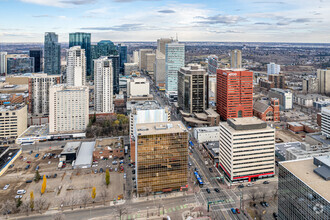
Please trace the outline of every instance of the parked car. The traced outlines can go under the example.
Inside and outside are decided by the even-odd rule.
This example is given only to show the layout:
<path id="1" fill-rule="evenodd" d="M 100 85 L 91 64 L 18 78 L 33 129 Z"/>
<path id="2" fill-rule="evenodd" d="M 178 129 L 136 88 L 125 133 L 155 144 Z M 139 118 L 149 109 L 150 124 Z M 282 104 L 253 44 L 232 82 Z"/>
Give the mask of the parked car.
<path id="1" fill-rule="evenodd" d="M 265 206 L 268 207 L 269 207 L 269 204 L 266 202 L 264 202 Z"/>
<path id="2" fill-rule="evenodd" d="M 26 193 L 26 190 L 18 190 L 17 193 L 17 195 L 21 195 Z"/>
<path id="3" fill-rule="evenodd" d="M 233 208 L 231 208 L 232 213 L 235 214 L 236 214 L 236 210 Z"/>
<path id="4" fill-rule="evenodd" d="M 30 164 L 28 164 L 25 168 L 25 170 L 29 169 L 30 168 Z"/>
<path id="5" fill-rule="evenodd" d="M 207 193 L 210 193 L 210 189 L 206 188 L 208 189 L 206 189 Z"/>
<path id="6" fill-rule="evenodd" d="M 213 170 L 212 167 L 211 169 L 210 167 L 209 170 L 212 174 Z"/>
<path id="7" fill-rule="evenodd" d="M 253 186 L 253 183 L 248 183 L 247 186 L 249 187 Z"/>
<path id="8" fill-rule="evenodd" d="M 240 211 L 237 207 L 236 209 L 236 213 L 240 214 Z"/>
<path id="9" fill-rule="evenodd" d="M 240 188 L 244 188 L 244 186 L 245 185 L 241 184 L 237 187 Z"/>
<path id="10" fill-rule="evenodd" d="M 27 180 L 26 183 L 32 183 L 32 180 Z"/>
<path id="11" fill-rule="evenodd" d="M 16 199 L 22 198 L 24 196 L 20 195 L 16 195 L 15 198 Z"/>
<path id="12" fill-rule="evenodd" d="M 265 203 L 261 201 L 260 204 L 262 207 L 266 207 Z"/>
<path id="13" fill-rule="evenodd" d="M 3 189 L 3 190 L 7 190 L 9 188 L 10 184 L 6 184 Z"/>
<path id="14" fill-rule="evenodd" d="M 27 161 L 28 164 L 32 163 L 30 162 L 32 161 Z"/>
<path id="15" fill-rule="evenodd" d="M 39 165 L 38 165 L 35 170 L 38 171 L 39 169 Z"/>
<path id="16" fill-rule="evenodd" d="M 276 220 L 278 217 L 278 216 L 274 211 L 273 216 Z"/>
<path id="17" fill-rule="evenodd" d="M 221 191 L 217 188 L 213 189 L 215 190 L 215 192 L 219 193 Z"/>
<path id="18" fill-rule="evenodd" d="M 263 184 L 269 184 L 269 181 L 264 181 Z"/>
<path id="19" fill-rule="evenodd" d="M 54 178 L 58 177 L 57 176 L 56 172 L 54 175 Z"/>
<path id="20" fill-rule="evenodd" d="M 35 158 L 39 157 L 39 156 L 38 152 L 35 156 Z"/>
<path id="21" fill-rule="evenodd" d="M 125 180 L 126 178 L 126 174 L 125 172 L 123 177 L 124 177 Z"/>
<path id="22" fill-rule="evenodd" d="M 117 172 L 117 170 L 119 169 L 115 168 L 115 172 Z"/>
<path id="23" fill-rule="evenodd" d="M 132 170 L 132 174 L 135 174 L 135 170 Z"/>
<path id="24" fill-rule="evenodd" d="M 12 164 L 8 167 L 10 168 L 14 167 L 14 164 Z"/>
<path id="25" fill-rule="evenodd" d="M 103 173 L 104 172 L 103 168 L 100 168 L 100 173 Z"/>
<path id="26" fill-rule="evenodd" d="M 113 165 L 117 165 L 119 163 L 117 161 L 113 161 L 112 164 Z"/>
<path id="27" fill-rule="evenodd" d="M 97 174 L 98 172 L 98 170 L 96 168 L 94 171 L 94 174 Z"/>

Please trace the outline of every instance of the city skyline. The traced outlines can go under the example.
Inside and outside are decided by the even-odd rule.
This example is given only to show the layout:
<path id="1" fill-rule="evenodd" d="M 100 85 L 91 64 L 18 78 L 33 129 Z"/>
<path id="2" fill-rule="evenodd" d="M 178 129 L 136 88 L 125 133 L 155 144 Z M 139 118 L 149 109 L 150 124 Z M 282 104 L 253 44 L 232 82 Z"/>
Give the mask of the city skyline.
<path id="1" fill-rule="evenodd" d="M 162 37 L 175 37 L 177 33 L 180 41 L 214 41 L 267 42 L 295 42 L 318 43 L 330 43 L 328 27 L 330 23 L 330 16 L 327 12 L 330 8 L 330 3 L 323 0 L 301 1 L 296 0 L 280 1 L 259 1 L 237 0 L 233 1 L 225 0 L 220 3 L 214 0 L 201 3 L 195 0 L 187 1 L 159 1 L 147 0 L 143 1 L 127 0 L 113 0 L 109 1 L 101 0 L 18 0 L 8 1 L 0 0 L 0 17 L 7 22 L 0 25 L 0 42 L 43 42 L 44 32 L 56 32 L 59 36 L 59 42 L 69 42 L 69 32 L 87 32 L 92 33 L 92 42 L 96 42 L 106 38 L 115 41 L 150 41 Z"/>

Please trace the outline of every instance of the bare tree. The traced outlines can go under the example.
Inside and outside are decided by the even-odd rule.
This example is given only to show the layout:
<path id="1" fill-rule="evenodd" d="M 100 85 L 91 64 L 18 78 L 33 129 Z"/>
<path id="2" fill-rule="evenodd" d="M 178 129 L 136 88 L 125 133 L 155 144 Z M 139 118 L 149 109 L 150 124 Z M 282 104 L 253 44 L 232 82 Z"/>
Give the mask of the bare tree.
<path id="1" fill-rule="evenodd" d="M 34 207 L 35 211 L 41 214 L 42 210 L 46 209 L 48 205 L 45 198 L 41 197 L 37 198 L 36 198 L 34 202 Z"/>
<path id="2" fill-rule="evenodd" d="M 120 220 L 121 220 L 123 215 L 127 214 L 127 211 L 124 207 L 120 206 L 117 208 L 117 215 L 118 215 Z"/>
<path id="3" fill-rule="evenodd" d="M 80 198 L 81 203 L 85 206 L 83 207 L 86 208 L 86 206 L 90 199 L 90 197 L 87 193 L 83 192 Z"/>
<path id="4" fill-rule="evenodd" d="M 267 191 L 265 189 L 261 191 L 261 194 L 262 202 L 265 202 L 265 199 L 267 195 Z"/>
<path id="5" fill-rule="evenodd" d="M 104 206 L 106 201 L 106 200 L 108 196 L 108 192 L 104 187 L 100 193 L 101 201 L 102 199 Z"/>
<path id="6" fill-rule="evenodd" d="M 72 211 L 74 207 L 77 203 L 77 199 L 75 195 L 71 195 L 68 200 L 68 202 L 67 200 L 68 204 L 71 208 Z"/>
<path id="7" fill-rule="evenodd" d="M 249 196 L 254 203 L 258 197 L 258 194 L 256 190 L 257 189 L 253 189 L 249 191 Z"/>
<path id="8" fill-rule="evenodd" d="M 15 202 L 8 200 L 7 200 L 2 204 L 1 209 L 1 213 L 7 216 L 8 218 L 8 214 L 10 214 L 16 211 L 16 206 Z"/>
<path id="9" fill-rule="evenodd" d="M 278 195 L 278 188 L 276 187 L 275 186 L 272 192 L 274 202 L 275 201 Z"/>
<path id="10" fill-rule="evenodd" d="M 29 201 L 24 201 L 26 202 L 23 202 L 19 209 L 20 209 L 20 212 L 25 213 L 28 217 L 30 210 L 30 205 Z"/>
<path id="11" fill-rule="evenodd" d="M 65 220 L 65 215 L 62 213 L 57 213 L 53 215 L 53 219 L 56 220 Z"/>

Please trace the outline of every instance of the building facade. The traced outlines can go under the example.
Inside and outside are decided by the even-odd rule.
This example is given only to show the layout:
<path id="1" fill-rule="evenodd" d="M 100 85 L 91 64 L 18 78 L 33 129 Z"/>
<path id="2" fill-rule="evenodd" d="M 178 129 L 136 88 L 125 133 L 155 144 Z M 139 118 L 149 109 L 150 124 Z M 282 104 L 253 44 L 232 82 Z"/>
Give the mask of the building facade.
<path id="1" fill-rule="evenodd" d="M 151 54 L 155 51 L 152 49 L 140 49 L 139 52 L 139 57 L 138 55 L 139 61 L 139 68 L 141 71 L 145 71 L 147 67 L 147 59 L 146 54 L 150 54 L 151 52 Z"/>
<path id="2" fill-rule="evenodd" d="M 166 44 L 172 43 L 173 41 L 173 39 L 169 38 L 162 38 L 157 40 L 157 47 L 155 60 L 154 67 L 154 77 L 156 85 L 159 89 L 164 90 L 165 88 L 165 60 L 166 48 Z"/>
<path id="3" fill-rule="evenodd" d="M 89 122 L 89 91 L 88 87 L 84 86 L 80 87 L 71 87 L 64 84 L 58 84 L 50 87 L 50 93 L 49 98 L 50 102 L 49 111 L 49 133 L 65 133 L 69 132 L 72 133 L 85 131 Z"/>
<path id="4" fill-rule="evenodd" d="M 303 219 L 310 219 L 317 220 L 330 219 L 329 203 L 330 199 L 329 193 L 330 183 L 329 179 L 325 178 L 323 174 L 328 173 L 328 175 L 330 170 L 329 165 L 330 163 L 328 155 L 322 157 L 318 157 L 291 161 L 287 161 L 280 163 L 279 168 L 278 195 L 278 217 L 280 220 Z M 319 161 L 324 159 L 324 163 Z"/>
<path id="5" fill-rule="evenodd" d="M 319 83 L 317 78 L 313 78 L 310 77 L 303 79 L 303 93 L 308 94 L 318 93 L 319 88 L 318 90 Z"/>
<path id="6" fill-rule="evenodd" d="M 242 67 L 242 54 L 240 50 L 232 50 L 230 56 L 231 54 L 230 58 L 231 62 L 231 69 L 241 69 Z"/>
<path id="7" fill-rule="evenodd" d="M 186 113 L 190 114 L 197 113 L 201 113 L 208 108 L 208 75 L 204 69 L 199 65 L 195 64 L 191 64 L 186 67 L 179 68 L 178 77 L 178 105 L 180 109 Z"/>
<path id="8" fill-rule="evenodd" d="M 223 121 L 229 118 L 246 117 L 252 117 L 253 113 L 253 72 L 244 70 L 217 69 L 217 74 L 217 111 Z"/>
<path id="9" fill-rule="evenodd" d="M 269 92 L 268 94 L 269 98 L 276 98 L 279 100 L 280 106 L 280 110 L 284 111 L 287 110 L 291 110 L 293 107 L 293 96 L 291 91 L 290 90 L 286 90 L 277 88 L 272 88 Z"/>
<path id="10" fill-rule="evenodd" d="M 83 48 L 82 50 L 80 46 L 75 46 L 70 48 L 67 52 L 67 73 L 66 71 L 67 77 L 67 85 L 70 86 L 85 86 L 86 84 L 86 62 L 85 51 Z"/>
<path id="11" fill-rule="evenodd" d="M 280 65 L 274 63 L 271 63 L 267 64 L 267 75 L 275 74 L 279 74 L 280 72 Z"/>
<path id="12" fill-rule="evenodd" d="M 38 73 L 42 71 L 43 62 L 42 59 L 43 61 L 42 49 L 31 49 L 29 52 L 29 56 L 34 58 L 34 72 Z"/>
<path id="13" fill-rule="evenodd" d="M 27 128 L 27 106 L 24 104 L 15 104 L 17 105 L 12 105 L 0 106 L 0 139 L 11 139 L 16 138 L 22 134 Z"/>
<path id="14" fill-rule="evenodd" d="M 211 75 L 215 75 L 217 74 L 218 64 L 218 56 L 214 55 L 210 55 L 208 58 L 208 74 Z"/>
<path id="15" fill-rule="evenodd" d="M 126 76 L 130 76 L 130 75 L 135 73 L 138 72 L 138 63 L 125 63 L 124 66 L 124 75 Z"/>
<path id="16" fill-rule="evenodd" d="M 322 107 L 321 118 L 321 129 L 322 135 L 326 137 L 328 140 L 330 137 L 330 107 L 324 107 L 323 109 Z"/>
<path id="17" fill-rule="evenodd" d="M 96 112 L 109 113 L 113 113 L 114 111 L 114 107 L 113 84 L 113 69 L 112 60 L 107 57 L 101 57 L 101 58 L 94 60 L 94 83 L 95 87 L 94 92 L 94 98 L 95 110 Z"/>
<path id="18" fill-rule="evenodd" d="M 219 145 L 220 149 L 219 156 L 219 164 L 224 173 L 226 178 L 231 182 L 248 181 L 254 181 L 258 179 L 272 177 L 275 175 L 275 129 L 268 127 L 267 123 L 255 117 L 248 117 L 244 118 L 235 118 L 229 119 L 225 122 L 220 122 L 220 138 Z"/>
<path id="19" fill-rule="evenodd" d="M 277 98 L 273 98 L 270 102 L 266 101 L 258 101 L 254 102 L 253 111 L 254 116 L 255 116 L 264 121 L 270 121 L 279 122 L 280 120 L 280 112 L 279 101 Z"/>
<path id="20" fill-rule="evenodd" d="M 153 75 L 154 73 L 154 66 L 156 55 L 155 53 L 150 53 L 146 54 L 146 67 L 145 71 L 150 75 Z"/>
<path id="21" fill-rule="evenodd" d="M 127 60 L 128 47 L 120 44 L 118 44 L 119 57 L 120 61 L 120 73 L 123 74 L 124 74 L 124 64 L 127 63 L 128 59 Z"/>
<path id="22" fill-rule="evenodd" d="M 216 127 L 206 127 L 194 128 L 194 137 L 198 142 L 199 144 L 207 142 L 218 142 L 220 138 L 220 130 L 219 126 L 214 126 Z"/>
<path id="23" fill-rule="evenodd" d="M 150 88 L 149 81 L 145 78 L 140 77 L 138 78 L 131 78 L 127 80 L 127 95 L 128 97 L 141 96 L 148 96 L 150 93 Z"/>
<path id="24" fill-rule="evenodd" d="M 188 180 L 188 132 L 181 121 L 172 122 L 143 124 L 137 125 L 135 133 L 137 138 L 135 143 L 136 177 L 137 193 L 140 195 L 144 195 L 157 192 L 167 192 L 175 190 L 179 190 L 183 187 L 187 188 Z"/>
<path id="25" fill-rule="evenodd" d="M 317 70 L 318 88 L 319 93 L 325 95 L 330 96 L 330 68 L 326 68 L 328 69 L 319 69 Z"/>
<path id="26" fill-rule="evenodd" d="M 7 62 L 6 60 L 7 52 L 0 52 L 0 74 L 5 74 L 6 72 L 6 68 Z"/>
<path id="27" fill-rule="evenodd" d="M 86 64 L 86 72 L 89 77 L 92 73 L 92 65 L 91 46 L 91 33 L 87 33 L 77 32 L 75 33 L 70 33 L 69 36 L 69 47 L 80 46 L 82 50 L 83 49 L 85 50 Z"/>
<path id="28" fill-rule="evenodd" d="M 45 32 L 44 47 L 44 71 L 46 74 L 55 75 L 60 75 L 61 73 L 61 47 L 59 43 L 58 42 L 58 35 L 53 32 L 47 32 L 46 34 Z"/>
<path id="29" fill-rule="evenodd" d="M 6 70 L 7 75 L 17 74 L 32 73 L 34 72 L 34 58 L 32 57 L 21 57 L 17 56 L 19 57 L 7 57 L 7 72 Z"/>

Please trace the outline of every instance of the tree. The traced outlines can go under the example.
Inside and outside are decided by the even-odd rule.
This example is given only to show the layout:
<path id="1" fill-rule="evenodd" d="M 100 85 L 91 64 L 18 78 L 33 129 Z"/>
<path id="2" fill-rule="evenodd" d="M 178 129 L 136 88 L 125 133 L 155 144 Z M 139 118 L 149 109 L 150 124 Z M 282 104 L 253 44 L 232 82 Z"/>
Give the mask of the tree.
<path id="1" fill-rule="evenodd" d="M 73 195 L 71 195 L 69 199 L 68 203 L 71 207 L 71 211 L 72 209 L 73 211 L 74 205 L 76 205 L 77 201 L 75 196 Z"/>
<path id="2" fill-rule="evenodd" d="M 38 170 L 36 170 L 35 177 L 35 181 L 38 182 L 41 178 L 41 177 Z"/>
<path id="3" fill-rule="evenodd" d="M 106 198 L 108 197 L 108 193 L 106 189 L 104 187 L 100 194 L 100 196 L 102 200 L 104 205 L 105 205 Z"/>
<path id="4" fill-rule="evenodd" d="M 34 202 L 34 208 L 36 212 L 41 213 L 42 210 L 47 209 L 48 205 L 48 204 L 45 199 L 45 198 L 38 197 L 40 198 L 36 198 Z"/>
<path id="5" fill-rule="evenodd" d="M 93 200 L 93 202 L 94 202 L 96 195 L 96 188 L 94 187 L 93 186 L 91 196 Z"/>
<path id="6" fill-rule="evenodd" d="M 15 202 L 8 200 L 7 200 L 2 204 L 1 209 L 1 213 L 5 215 L 6 215 L 10 214 L 14 212 L 16 208 L 16 206 Z"/>
<path id="7" fill-rule="evenodd" d="M 22 202 L 21 198 L 18 198 L 16 204 L 16 208 L 19 208 L 21 206 Z"/>
<path id="8" fill-rule="evenodd" d="M 126 214 L 127 214 L 127 213 L 126 209 L 120 206 L 117 208 L 117 212 L 120 219 L 121 220 L 123 215 Z"/>
<path id="9" fill-rule="evenodd" d="M 267 195 L 267 191 L 265 190 L 264 189 L 261 193 L 262 201 L 265 202 L 265 199 Z"/>
<path id="10" fill-rule="evenodd" d="M 25 202 L 24 201 L 20 207 L 20 210 L 21 212 L 26 214 L 28 217 L 30 209 L 30 205 L 28 201 Z"/>
<path id="11" fill-rule="evenodd" d="M 110 176 L 109 169 L 106 169 L 105 177 L 106 185 L 108 186 L 110 183 Z"/>
<path id="12" fill-rule="evenodd" d="M 47 183 L 46 177 L 44 174 L 43 179 L 43 181 L 41 189 L 41 194 L 44 194 L 46 189 Z"/>
<path id="13" fill-rule="evenodd" d="M 34 208 L 34 194 L 32 190 L 30 193 L 30 209 L 33 210 Z"/>
<path id="14" fill-rule="evenodd" d="M 65 215 L 62 213 L 57 213 L 53 215 L 53 220 L 65 220 Z"/>
<path id="15" fill-rule="evenodd" d="M 84 193 L 80 196 L 82 197 L 80 198 L 82 203 L 84 206 L 85 209 L 88 202 L 89 202 L 89 198 L 91 198 L 87 195 L 89 194 Z"/>

